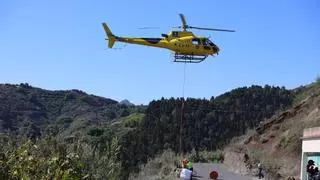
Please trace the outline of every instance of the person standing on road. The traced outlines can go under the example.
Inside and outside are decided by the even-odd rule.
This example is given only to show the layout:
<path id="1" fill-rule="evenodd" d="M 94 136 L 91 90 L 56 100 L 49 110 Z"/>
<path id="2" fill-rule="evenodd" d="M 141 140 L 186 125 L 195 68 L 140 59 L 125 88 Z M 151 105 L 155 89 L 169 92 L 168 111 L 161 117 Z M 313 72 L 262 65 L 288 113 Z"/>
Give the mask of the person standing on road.
<path id="1" fill-rule="evenodd" d="M 264 175 L 262 173 L 262 166 L 260 161 L 258 164 L 258 168 L 259 174 L 258 172 L 259 179 L 264 178 Z"/>
<path id="2" fill-rule="evenodd" d="M 193 170 L 191 162 L 190 162 L 186 159 L 185 158 L 182 162 L 182 168 L 180 174 L 180 180 L 191 180 L 192 178 L 192 170 Z M 191 167 L 192 169 L 189 168 Z"/>
<path id="3" fill-rule="evenodd" d="M 186 165 L 187 166 L 187 170 L 188 169 L 191 171 L 193 171 L 193 166 L 191 162 L 189 160 Z"/>

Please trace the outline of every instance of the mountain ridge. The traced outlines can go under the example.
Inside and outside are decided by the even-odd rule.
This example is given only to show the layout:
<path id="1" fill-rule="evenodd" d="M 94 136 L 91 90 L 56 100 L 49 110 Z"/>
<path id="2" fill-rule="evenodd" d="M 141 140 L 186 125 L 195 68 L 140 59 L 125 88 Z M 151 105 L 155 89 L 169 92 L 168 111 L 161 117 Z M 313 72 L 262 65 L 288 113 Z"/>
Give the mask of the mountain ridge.
<path id="1" fill-rule="evenodd" d="M 56 90 L 52 91 L 33 87 L 26 83 L 23 83 L 18 85 L 4 84 L 0 84 L 0 124 L 2 128 L 0 130 L 15 131 L 19 129 L 24 134 L 29 134 L 32 136 L 39 136 L 41 132 L 40 131 L 50 124 L 64 124 L 58 128 L 64 129 L 68 128 L 63 125 L 73 126 L 74 130 L 84 128 L 90 124 L 98 124 L 105 123 L 117 118 L 121 117 L 122 113 L 129 108 L 125 105 L 121 105 L 116 101 L 111 99 L 93 95 L 90 95 L 80 90 Z M 125 114 L 131 114 L 129 112 Z"/>

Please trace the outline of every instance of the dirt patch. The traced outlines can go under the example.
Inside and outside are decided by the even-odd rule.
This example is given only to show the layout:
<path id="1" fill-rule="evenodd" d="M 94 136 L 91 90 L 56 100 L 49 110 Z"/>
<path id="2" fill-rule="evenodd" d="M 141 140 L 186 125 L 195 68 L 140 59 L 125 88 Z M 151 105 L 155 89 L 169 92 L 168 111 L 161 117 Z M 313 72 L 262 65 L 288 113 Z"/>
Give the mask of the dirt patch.
<path id="1" fill-rule="evenodd" d="M 225 156 L 224 163 L 229 169 L 229 170 L 238 174 L 244 175 L 248 175 L 249 173 L 246 162 L 247 160 L 246 155 L 245 153 L 233 152 L 226 152 Z"/>

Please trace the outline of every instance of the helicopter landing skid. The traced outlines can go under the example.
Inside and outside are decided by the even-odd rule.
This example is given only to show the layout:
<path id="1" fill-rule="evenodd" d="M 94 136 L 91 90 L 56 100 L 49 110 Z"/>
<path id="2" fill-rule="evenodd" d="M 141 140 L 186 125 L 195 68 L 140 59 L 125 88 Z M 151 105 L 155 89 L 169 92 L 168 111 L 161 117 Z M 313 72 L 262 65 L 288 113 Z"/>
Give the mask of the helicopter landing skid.
<path id="1" fill-rule="evenodd" d="M 191 55 L 188 55 L 176 53 L 174 54 L 174 58 L 173 62 L 191 63 L 199 63 L 205 60 L 208 56 Z"/>

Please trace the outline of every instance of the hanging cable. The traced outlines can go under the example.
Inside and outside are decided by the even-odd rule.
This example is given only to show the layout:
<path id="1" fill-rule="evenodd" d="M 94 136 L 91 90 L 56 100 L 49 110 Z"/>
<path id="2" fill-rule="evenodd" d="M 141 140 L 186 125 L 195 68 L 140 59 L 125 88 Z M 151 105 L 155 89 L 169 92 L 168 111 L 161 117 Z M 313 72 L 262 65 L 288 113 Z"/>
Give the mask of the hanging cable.
<path id="1" fill-rule="evenodd" d="M 182 93 L 182 98 L 184 98 L 185 85 L 186 73 L 186 64 L 187 64 L 185 61 L 184 66 L 183 78 L 183 82 Z"/>
<path id="2" fill-rule="evenodd" d="M 180 131 L 179 146 L 180 153 L 182 154 L 183 150 L 182 149 L 182 142 L 183 126 L 183 118 L 184 102 L 184 94 L 185 86 L 186 70 L 186 64 L 185 62 L 184 67 L 183 80 L 182 95 L 181 102 L 182 100 L 181 104 L 180 119 Z"/>

